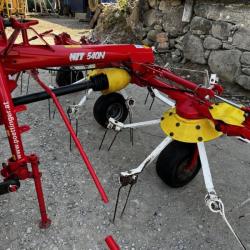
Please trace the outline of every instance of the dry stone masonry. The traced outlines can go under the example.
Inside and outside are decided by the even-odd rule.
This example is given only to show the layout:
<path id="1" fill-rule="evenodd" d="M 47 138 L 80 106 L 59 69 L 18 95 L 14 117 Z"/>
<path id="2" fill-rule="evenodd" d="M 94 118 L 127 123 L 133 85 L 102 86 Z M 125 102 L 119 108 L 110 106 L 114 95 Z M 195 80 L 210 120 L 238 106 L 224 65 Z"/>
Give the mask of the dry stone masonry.
<path id="1" fill-rule="evenodd" d="M 221 79 L 232 83 L 236 83 L 245 89 L 250 90 L 250 1 L 242 1 L 223 0 L 219 1 L 207 0 L 198 0 L 194 1 L 192 17 L 190 22 L 182 22 L 185 1 L 177 0 L 145 0 L 144 12 L 142 16 L 143 28 L 143 43 L 147 45 L 154 46 L 166 57 L 166 60 L 178 63 L 184 63 L 187 61 L 203 65 L 208 65 L 212 72 L 218 74 Z"/>

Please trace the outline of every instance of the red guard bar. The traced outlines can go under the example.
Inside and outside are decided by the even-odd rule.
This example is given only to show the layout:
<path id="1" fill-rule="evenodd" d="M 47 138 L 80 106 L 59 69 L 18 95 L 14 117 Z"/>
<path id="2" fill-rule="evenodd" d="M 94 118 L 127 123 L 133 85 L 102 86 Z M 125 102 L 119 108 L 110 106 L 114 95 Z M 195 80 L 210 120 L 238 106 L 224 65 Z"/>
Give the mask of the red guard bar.
<path id="1" fill-rule="evenodd" d="M 85 152 L 70 123 L 61 105 L 56 96 L 53 92 L 46 84 L 42 82 L 38 76 L 38 72 L 36 71 L 32 71 L 32 75 L 33 77 L 44 90 L 50 95 L 54 102 L 66 126 L 69 131 L 82 158 L 85 163 L 90 174 L 101 196 L 104 203 L 108 203 L 108 198 L 96 174 Z"/>
<path id="2" fill-rule="evenodd" d="M 110 235 L 106 237 L 105 240 L 106 243 L 110 250 L 120 250 L 120 248 L 111 235 Z"/>
<path id="3" fill-rule="evenodd" d="M 172 72 L 167 69 L 163 68 L 159 66 L 153 65 L 146 65 L 146 69 L 147 68 L 149 72 L 153 72 L 155 71 L 160 75 L 165 78 L 181 85 L 184 87 L 194 91 L 195 90 L 197 89 L 198 85 L 192 82 L 181 77 L 176 75 Z"/>

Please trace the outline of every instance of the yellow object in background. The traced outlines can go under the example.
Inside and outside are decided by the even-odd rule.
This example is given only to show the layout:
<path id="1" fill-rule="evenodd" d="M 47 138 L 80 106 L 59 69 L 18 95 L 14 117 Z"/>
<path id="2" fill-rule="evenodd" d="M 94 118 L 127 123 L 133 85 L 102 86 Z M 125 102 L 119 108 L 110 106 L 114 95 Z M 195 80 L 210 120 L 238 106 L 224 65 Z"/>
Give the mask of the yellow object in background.
<path id="1" fill-rule="evenodd" d="M 97 69 L 93 70 L 88 73 L 88 77 L 94 76 L 102 73 L 106 75 L 108 79 L 109 83 L 109 88 L 106 90 L 102 91 L 103 94 L 108 94 L 110 93 L 119 91 L 125 88 L 130 83 L 131 79 L 131 78 L 129 74 L 126 70 L 118 68 L 106 68 L 102 69 Z"/>
<path id="2" fill-rule="evenodd" d="M 7 15 L 9 18 L 12 15 L 24 15 L 25 17 L 27 5 L 27 0 L 0 0 L 0 12 L 4 14 L 2 15 Z"/>

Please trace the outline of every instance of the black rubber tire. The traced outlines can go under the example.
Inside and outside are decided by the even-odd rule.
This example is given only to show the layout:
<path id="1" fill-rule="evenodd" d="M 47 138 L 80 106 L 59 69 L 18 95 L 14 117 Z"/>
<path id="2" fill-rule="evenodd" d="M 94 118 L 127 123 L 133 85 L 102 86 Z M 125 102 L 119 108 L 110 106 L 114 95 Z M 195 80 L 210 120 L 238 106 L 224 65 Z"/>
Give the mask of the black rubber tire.
<path id="1" fill-rule="evenodd" d="M 117 120 L 118 121 L 123 122 L 125 121 L 127 117 L 129 112 L 124 97 L 120 94 L 115 92 L 109 94 L 100 96 L 96 101 L 94 105 L 93 112 L 95 120 L 102 126 L 105 128 L 107 127 L 109 118 L 111 117 Z"/>
<path id="2" fill-rule="evenodd" d="M 56 82 L 59 87 L 66 86 L 72 84 L 74 82 L 83 78 L 83 73 L 81 71 L 77 71 L 73 69 L 69 68 L 71 67 L 65 66 L 67 67 L 62 67 L 57 71 L 56 78 Z M 72 77 L 71 75 L 72 73 Z"/>
<path id="3" fill-rule="evenodd" d="M 201 167 L 200 159 L 197 153 L 197 144 L 193 143 L 186 143 L 177 141 L 173 141 L 162 151 L 158 158 L 156 165 L 156 170 L 159 177 L 169 186 L 175 188 L 182 187 L 192 181 L 198 173 Z M 191 170 L 185 170 L 185 166 L 186 168 L 191 162 L 193 158 L 195 153 L 197 158 L 194 162 L 194 164 Z"/>

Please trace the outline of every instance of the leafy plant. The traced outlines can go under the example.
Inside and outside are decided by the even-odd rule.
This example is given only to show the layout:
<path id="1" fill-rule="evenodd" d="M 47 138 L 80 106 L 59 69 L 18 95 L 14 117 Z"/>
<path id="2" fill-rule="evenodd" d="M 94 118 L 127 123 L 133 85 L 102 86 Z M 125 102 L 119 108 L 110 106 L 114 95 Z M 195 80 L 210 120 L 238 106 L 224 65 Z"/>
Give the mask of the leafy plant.
<path id="1" fill-rule="evenodd" d="M 118 0 L 117 3 L 118 1 L 118 5 L 121 10 L 125 11 L 128 5 L 128 0 Z"/>

